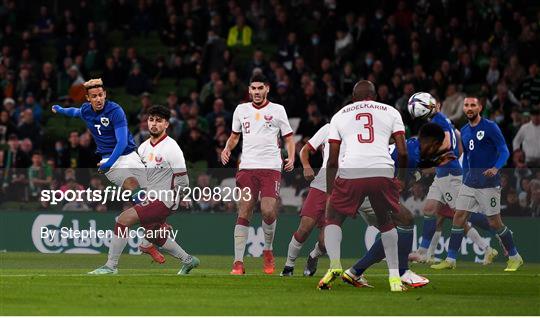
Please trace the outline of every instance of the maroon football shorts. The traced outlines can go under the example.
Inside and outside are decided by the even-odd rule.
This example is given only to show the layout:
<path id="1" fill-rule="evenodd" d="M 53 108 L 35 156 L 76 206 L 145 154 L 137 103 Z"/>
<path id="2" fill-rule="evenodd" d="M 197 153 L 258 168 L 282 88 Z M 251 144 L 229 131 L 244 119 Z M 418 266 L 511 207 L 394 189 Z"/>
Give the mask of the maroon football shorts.
<path id="1" fill-rule="evenodd" d="M 279 193 L 281 177 L 281 172 L 270 169 L 242 169 L 237 172 L 236 177 L 236 184 L 240 189 L 246 188 L 250 189 L 252 198 L 256 199 L 260 196 L 261 198 L 265 197 L 269 197 L 277 199 L 279 197 Z"/>
<path id="2" fill-rule="evenodd" d="M 378 214 L 390 212 L 395 213 L 399 213 L 399 197 L 398 186 L 394 179 L 383 177 L 375 177 L 352 179 L 343 179 L 339 177 L 336 178 L 330 199 L 330 204 L 337 212 L 355 218 L 359 207 L 363 202 L 365 197 L 369 197 L 371 205 L 375 213 Z"/>
<path id="3" fill-rule="evenodd" d="M 305 200 L 302 208 L 300 214 L 301 217 L 309 217 L 315 220 L 318 228 L 323 228 L 325 224 L 325 212 L 327 196 L 325 192 L 321 190 L 314 188 L 310 188 L 307 196 Z"/>

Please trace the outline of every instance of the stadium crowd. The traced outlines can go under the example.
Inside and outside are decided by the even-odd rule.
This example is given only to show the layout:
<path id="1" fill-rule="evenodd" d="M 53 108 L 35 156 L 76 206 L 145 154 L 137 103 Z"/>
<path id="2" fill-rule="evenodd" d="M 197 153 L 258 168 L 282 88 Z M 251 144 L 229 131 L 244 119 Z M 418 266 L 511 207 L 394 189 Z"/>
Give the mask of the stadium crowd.
<path id="1" fill-rule="evenodd" d="M 402 113 L 409 137 L 415 135 L 421 123 L 412 119 L 407 111 L 407 99 L 416 91 L 428 91 L 441 102 L 443 111 L 458 128 L 467 123 L 461 107 L 464 97 L 469 94 L 481 97 L 485 116 L 499 124 L 512 154 L 503 175 L 502 205 L 505 216 L 540 216 L 540 142 L 529 142 L 540 138 L 540 73 L 537 53 L 540 49 L 540 9 L 530 10 L 527 1 L 490 0 L 478 1 L 374 1 L 360 5 L 340 3 L 334 0 L 318 1 L 236 1 L 202 0 L 182 1 L 126 0 L 35 3 L 31 1 L 4 0 L 0 6 L 0 148 L 0 162 L 2 173 L 2 201 L 36 201 L 40 188 L 69 189 L 104 186 L 104 181 L 86 170 L 98 162 L 90 133 L 76 129 L 63 138 L 51 139 L 50 105 L 77 106 L 84 101 L 83 81 L 101 76 L 106 87 L 137 98 L 136 111 L 127 111 L 128 122 L 137 127 L 132 131 L 138 144 L 149 136 L 144 111 L 155 102 L 167 105 L 173 113 L 169 134 L 178 141 L 190 166 L 200 172 L 192 181 L 198 185 L 212 185 L 231 175 L 222 168 L 218 158 L 230 133 L 232 113 L 239 102 L 248 100 L 246 82 L 253 73 L 261 72 L 271 80 L 271 101 L 285 105 L 289 118 L 300 118 L 296 131 L 299 151 L 304 142 L 329 120 L 334 112 L 349 100 L 353 85 L 361 78 L 376 83 L 379 101 L 395 106 Z M 418 213 L 427 190 L 424 182 L 419 182 L 404 194 L 403 203 Z M 142 55 L 140 46 L 124 44 L 153 37 L 159 38 L 160 53 L 153 56 Z M 286 185 L 295 188 L 298 195 L 308 186 L 298 170 L 294 175 L 286 174 Z M 199 205 L 202 210 L 234 211 L 234 206 L 208 202 Z M 159 87 L 166 79 L 174 81 L 176 89 L 160 96 Z M 68 207 L 105 211 L 109 206 Z M 235 167 L 238 153 L 227 167 Z M 186 83 L 192 83 L 184 94 Z"/>

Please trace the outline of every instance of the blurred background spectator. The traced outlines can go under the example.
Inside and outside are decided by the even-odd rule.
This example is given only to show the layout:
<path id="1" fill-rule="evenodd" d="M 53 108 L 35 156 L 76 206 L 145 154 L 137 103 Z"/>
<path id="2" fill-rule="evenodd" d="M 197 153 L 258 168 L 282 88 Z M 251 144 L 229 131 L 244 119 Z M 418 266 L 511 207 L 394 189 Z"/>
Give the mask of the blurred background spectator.
<path id="1" fill-rule="evenodd" d="M 117 0 L 92 2 L 91 11 L 87 2 L 26 2 L 24 6 L 13 0 L 5 0 L 0 5 L 0 149 L 3 191 L 10 190 L 10 199 L 23 200 L 36 186 L 53 187 L 57 168 L 94 169 L 98 159 L 93 153 L 94 142 L 80 122 L 50 115 L 50 105 L 57 103 L 65 107 L 78 107 L 85 99 L 82 83 L 93 76 L 104 80 L 109 98 L 121 104 L 126 111 L 130 128 L 139 144 L 148 136 L 144 112 L 153 103 L 166 104 L 172 111 L 169 133 L 181 145 L 189 165 L 198 167 L 197 174 L 207 174 L 217 185 L 235 172 L 219 172 L 219 155 L 230 132 L 232 114 L 237 104 L 248 101 L 247 82 L 252 73 L 262 72 L 270 79 L 270 100 L 285 105 L 299 147 L 341 107 L 349 101 L 353 85 L 360 79 L 368 79 L 376 83 L 379 101 L 392 105 L 402 113 L 409 137 L 416 134 L 421 122 L 411 119 L 407 111 L 407 99 L 416 91 L 430 91 L 441 103 L 443 110 L 459 129 L 466 121 L 461 108 L 464 96 L 477 95 L 484 104 L 484 116 L 498 123 L 514 155 L 507 165 L 508 188 L 503 199 L 521 207 L 520 215 L 538 215 L 538 192 L 521 189 L 523 183 L 536 184 L 540 162 L 539 132 L 540 76 L 537 53 L 540 49 L 540 7 L 536 2 L 524 0 L 448 1 L 369 1 L 360 6 L 355 2 L 255 0 L 251 1 Z M 410 203 L 420 202 L 425 188 L 415 184 L 403 199 Z M 286 177 L 283 186 L 297 189 L 306 185 L 299 177 Z M 73 179 L 81 185 L 91 181 L 91 172 L 81 170 Z M 53 170 L 51 183 L 33 182 L 49 175 L 47 165 Z M 241 149 L 236 149 L 228 168 L 235 168 Z M 25 171 L 32 166 L 32 177 Z M 92 209 L 109 209 L 92 205 Z M 216 210 L 229 210 L 217 205 Z"/>

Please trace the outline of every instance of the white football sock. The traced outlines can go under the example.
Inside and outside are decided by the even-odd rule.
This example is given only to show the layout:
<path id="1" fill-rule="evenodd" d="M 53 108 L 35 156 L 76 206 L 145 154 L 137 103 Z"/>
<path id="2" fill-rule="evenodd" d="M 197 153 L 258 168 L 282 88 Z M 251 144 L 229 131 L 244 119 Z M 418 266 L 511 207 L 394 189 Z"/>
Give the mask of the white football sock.
<path id="1" fill-rule="evenodd" d="M 181 260 L 183 263 L 187 263 L 191 262 L 192 258 L 179 244 L 170 238 L 167 238 L 166 242 L 163 244 L 162 249 L 164 250 L 172 256 L 176 258 Z"/>
<path id="2" fill-rule="evenodd" d="M 294 267 L 295 265 L 295 261 L 303 245 L 303 243 L 297 241 L 294 235 L 293 235 L 289 244 L 288 251 L 287 259 L 285 265 L 285 266 Z"/>
<path id="3" fill-rule="evenodd" d="M 429 258 L 435 255 L 435 250 L 439 242 L 442 232 L 440 231 L 436 231 L 433 236 L 432 240 L 428 249 L 426 256 Z"/>
<path id="4" fill-rule="evenodd" d="M 399 272 L 398 246 L 398 235 L 397 231 L 394 227 L 393 229 L 385 232 L 381 233 L 381 238 L 384 250 L 389 271 L 389 277 L 400 277 Z"/>
<path id="5" fill-rule="evenodd" d="M 428 250 L 427 249 L 423 247 L 419 247 L 416 252 L 417 253 L 422 255 L 426 255 Z"/>
<path id="6" fill-rule="evenodd" d="M 310 252 L 310 256 L 313 258 L 317 258 L 325 254 L 324 253 L 319 246 L 319 242 L 317 241 L 312 251 Z"/>
<path id="7" fill-rule="evenodd" d="M 342 230 L 340 226 L 333 224 L 325 226 L 324 231 L 325 243 L 328 255 L 330 259 L 330 269 L 342 269 L 340 261 L 340 246 L 342 238 Z"/>
<path id="8" fill-rule="evenodd" d="M 150 245 L 154 245 L 152 243 L 147 240 L 145 239 L 147 238 L 142 238 L 141 240 L 141 244 L 140 242 L 139 246 L 144 247 L 146 248 L 152 246 Z"/>
<path id="9" fill-rule="evenodd" d="M 114 234 L 111 240 L 111 244 L 109 248 L 108 259 L 105 265 L 110 268 L 113 269 L 117 268 L 119 258 L 128 241 L 128 237 L 120 237 L 115 234 Z"/>
<path id="10" fill-rule="evenodd" d="M 246 244 L 248 237 L 249 227 L 244 225 L 236 224 L 234 231 L 234 238 L 235 258 L 235 262 L 239 261 L 243 262 L 244 255 Z"/>
<path id="11" fill-rule="evenodd" d="M 467 233 L 466 236 L 473 241 L 474 245 L 475 244 L 483 250 L 487 249 L 488 245 L 478 232 L 475 228 L 471 227 Z"/>
<path id="12" fill-rule="evenodd" d="M 264 250 L 272 250 L 272 245 L 273 243 L 276 226 L 277 220 L 274 220 L 271 224 L 267 224 L 263 219 L 262 223 L 262 227 L 264 235 L 265 242 L 264 245 Z"/>

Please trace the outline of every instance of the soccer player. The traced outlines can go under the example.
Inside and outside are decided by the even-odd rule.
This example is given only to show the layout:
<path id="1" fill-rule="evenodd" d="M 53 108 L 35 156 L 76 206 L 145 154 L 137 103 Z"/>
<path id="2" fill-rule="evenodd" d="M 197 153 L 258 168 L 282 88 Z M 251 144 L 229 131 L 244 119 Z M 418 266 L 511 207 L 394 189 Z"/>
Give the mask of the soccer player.
<path id="1" fill-rule="evenodd" d="M 263 220 L 262 225 L 265 242 L 263 251 L 264 263 L 263 271 L 267 274 L 272 274 L 275 269 L 275 265 L 272 247 L 276 225 L 277 211 L 276 205 L 280 187 L 282 163 L 280 148 L 278 142 L 279 134 L 283 137 L 288 155 L 284 168 L 287 172 L 294 168 L 295 145 L 291 129 L 285 109 L 282 105 L 271 103 L 267 98 L 270 89 L 267 79 L 261 74 L 256 74 L 250 79 L 249 92 L 252 102 L 240 104 L 236 107 L 233 115 L 232 132 L 221 155 L 221 160 L 224 165 L 229 162 L 231 151 L 237 146 L 241 133 L 243 137 L 242 152 L 239 168 L 236 177 L 237 186 L 243 190 L 243 194 L 238 206 L 238 216 L 234 232 L 234 242 L 235 256 L 231 275 L 243 275 L 245 271 L 243 261 L 246 243 L 248 238 L 249 223 L 251 219 L 255 205 L 260 195 L 261 212 Z"/>
<path id="2" fill-rule="evenodd" d="M 307 142 L 302 148 L 300 152 L 301 163 L 304 169 L 304 177 L 311 182 L 307 197 L 300 213 L 301 218 L 299 226 L 297 230 L 293 235 L 289 244 L 287 258 L 284 268 L 280 276 L 292 276 L 294 271 L 295 261 L 305 241 L 316 226 L 321 230 L 324 226 L 324 218 L 326 202 L 327 198 L 326 193 L 326 179 L 324 171 L 328 157 L 328 134 L 330 125 L 326 124 L 317 131 Z M 323 239 L 323 232 L 322 229 L 319 233 L 318 241 L 308 257 L 304 272 L 304 276 L 313 276 L 317 270 L 318 257 L 324 255 L 325 251 Z M 318 149 L 322 149 L 323 153 L 323 160 L 322 167 L 316 177 L 314 171 L 309 162 L 310 153 L 315 153 Z"/>
<path id="3" fill-rule="evenodd" d="M 457 158 L 449 162 L 445 165 L 435 169 L 436 175 L 426 197 L 426 201 L 423 209 L 424 219 L 422 238 L 419 249 L 410 255 L 411 260 L 419 262 L 427 262 L 427 251 L 436 230 L 436 216 L 446 203 L 451 209 L 455 209 L 455 199 L 461 186 L 462 178 L 462 169 L 458 159 L 460 156 L 458 142 L 454 128 L 451 122 L 441 111 L 441 104 L 437 102 L 432 106 L 433 110 L 430 116 L 430 122 L 440 125 L 445 130 L 445 143 L 449 143 Z"/>
<path id="4" fill-rule="evenodd" d="M 145 167 L 136 151 L 136 146 L 127 124 L 126 116 L 120 105 L 108 99 L 101 79 L 92 79 L 84 83 L 88 102 L 82 104 L 80 108 L 63 108 L 58 105 L 52 105 L 52 112 L 71 117 L 82 118 L 96 143 L 97 147 L 96 153 L 102 157 L 99 166 L 98 172 L 105 174 L 110 181 L 117 186 L 132 191 L 135 199 L 146 179 Z M 151 244 L 144 241 L 139 247 L 141 251 L 148 254 L 158 263 L 162 263 L 166 260 L 161 253 Z"/>
<path id="5" fill-rule="evenodd" d="M 148 111 L 148 125 L 151 137 L 140 145 L 138 151 L 147 167 L 148 183 L 148 190 L 153 190 L 159 196 L 152 198 L 149 191 L 146 200 L 122 212 L 117 219 L 109 251 L 107 263 L 101 267 L 89 273 L 97 275 L 117 273 L 118 260 L 129 239 L 124 235 L 131 226 L 140 223 L 147 231 L 159 229 L 165 222 L 167 217 L 182 206 L 186 208 L 187 204 L 183 199 L 181 193 L 189 184 L 183 153 L 176 141 L 167 135 L 166 130 L 169 126 L 170 110 L 166 107 L 158 105 L 151 107 Z M 167 235 L 158 235 L 151 240 L 171 255 L 181 261 L 182 267 L 178 273 L 180 275 L 185 275 L 200 264 L 199 259 L 186 253 L 176 242 Z"/>
<path id="6" fill-rule="evenodd" d="M 363 80 L 356 84 L 353 90 L 353 103 L 346 106 L 333 116 L 329 130 L 329 139 L 330 149 L 326 169 L 327 193 L 330 197 L 326 209 L 324 234 L 325 246 L 330 259 L 330 268 L 318 284 L 318 289 L 328 289 L 333 281 L 343 273 L 340 258 L 340 247 L 342 235 L 341 225 L 347 216 L 354 217 L 360 205 L 367 195 L 372 205 L 377 219 L 377 226 L 380 232 L 389 270 L 389 280 L 392 291 L 403 291 L 403 286 L 398 271 L 398 235 L 389 212 L 399 213 L 399 201 L 398 186 L 394 179 L 394 163 L 388 150 L 390 138 L 394 138 L 398 156 L 398 176 L 401 181 L 405 181 L 408 156 L 404 133 L 404 125 L 400 114 L 394 107 L 373 101 L 376 97 L 375 86 L 371 82 Z M 342 160 L 339 165 L 339 174 L 336 179 L 341 142 L 345 148 Z"/>
<path id="7" fill-rule="evenodd" d="M 421 127 L 418 138 L 411 138 L 407 140 L 407 151 L 408 155 L 407 174 L 407 181 L 414 181 L 419 168 L 428 168 L 444 164 L 456 158 L 452 151 L 448 151 L 449 145 L 444 144 L 445 135 L 443 130 L 438 124 L 428 123 Z M 392 219 L 397 226 L 398 238 L 399 273 L 403 283 L 414 288 L 423 286 L 429 283 L 428 279 L 417 274 L 410 270 L 408 264 L 408 256 L 412 248 L 413 239 L 414 219 L 413 214 L 401 204 L 400 207 L 400 213 L 392 214 Z M 358 261 L 355 265 L 344 272 L 342 276 L 343 281 L 356 287 L 362 287 L 369 286 L 366 279 L 363 276 L 364 271 L 372 265 L 382 260 L 385 255 L 381 239 L 378 239 L 368 251 L 363 258 Z M 368 225 L 375 225 L 373 210 L 369 200 L 365 200 L 360 209 L 359 212 Z M 392 153 L 392 157 L 395 161 L 397 157 L 397 152 L 394 147 Z"/>
<path id="8" fill-rule="evenodd" d="M 463 163 L 464 171 L 463 182 L 456 201 L 456 212 L 453 219 L 453 224 L 450 239 L 447 258 L 439 264 L 431 265 L 432 269 L 454 269 L 456 265 L 457 254 L 461 245 L 464 229 L 464 225 L 470 213 L 483 213 L 487 216 L 490 227 L 494 229 L 508 253 L 509 257 L 505 271 L 515 271 L 524 263 L 513 241 L 513 233 L 503 224 L 500 214 L 500 197 L 501 193 L 499 169 L 503 167 L 509 157 L 509 152 L 500 129 L 497 124 L 480 116 L 482 106 L 477 97 L 466 97 L 463 108 L 469 123 L 463 127 L 461 132 L 464 151 Z"/>

